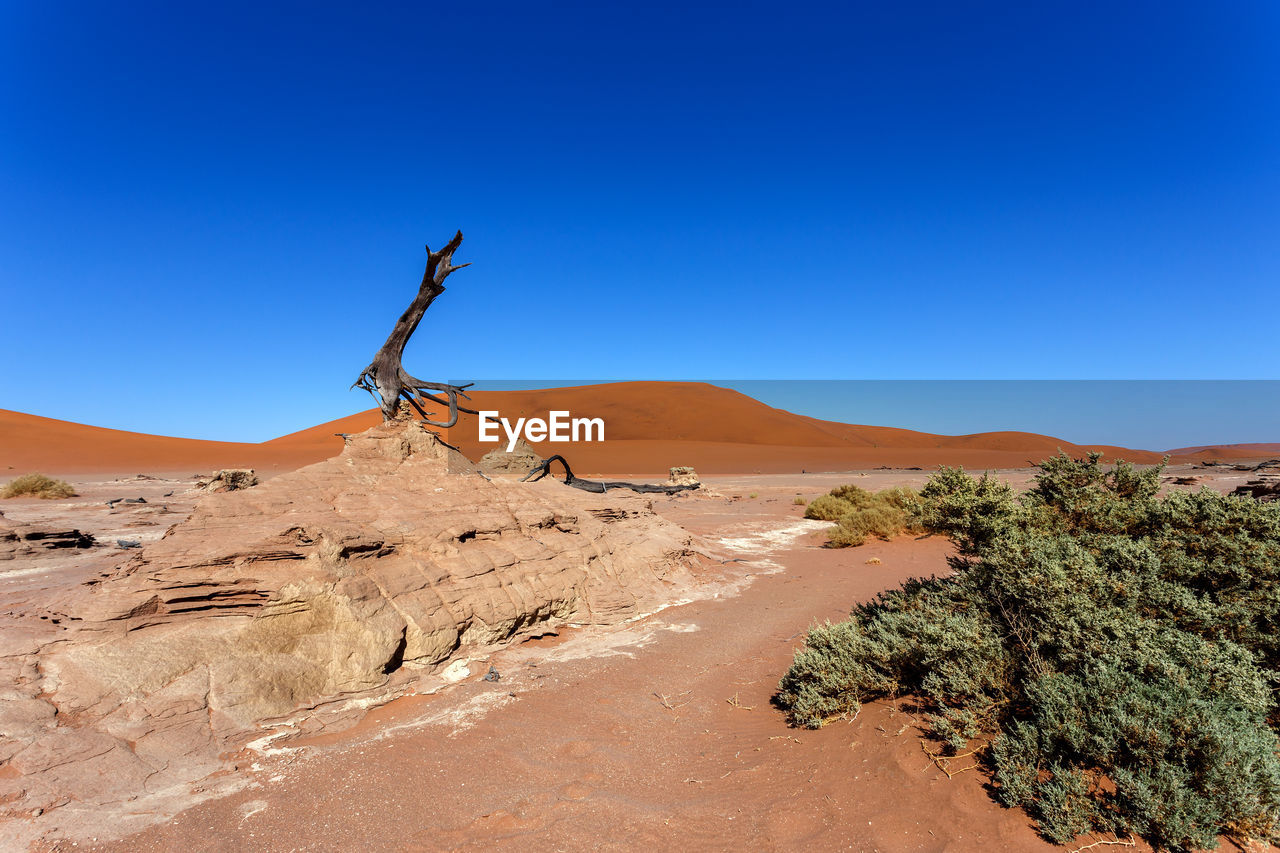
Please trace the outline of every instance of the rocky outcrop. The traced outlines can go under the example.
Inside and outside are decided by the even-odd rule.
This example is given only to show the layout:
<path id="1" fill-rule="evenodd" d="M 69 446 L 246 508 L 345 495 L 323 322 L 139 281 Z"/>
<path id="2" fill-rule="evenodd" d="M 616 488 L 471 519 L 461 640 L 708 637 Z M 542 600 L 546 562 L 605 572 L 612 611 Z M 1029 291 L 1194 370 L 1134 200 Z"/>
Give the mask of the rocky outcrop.
<path id="1" fill-rule="evenodd" d="M 488 476 L 521 479 L 545 462 L 526 441 L 520 438 L 510 453 L 501 447 L 484 454 L 476 465 L 477 469 Z"/>
<path id="2" fill-rule="evenodd" d="M 409 689 L 457 656 L 474 656 L 497 644 L 550 631 L 563 624 L 615 623 L 668 600 L 689 582 L 697 558 L 686 532 L 655 515 L 647 499 L 625 493 L 587 494 L 550 480 L 535 485 L 489 479 L 418 423 L 396 422 L 348 439 L 342 455 L 247 489 L 207 495 L 187 519 L 42 614 L 36 639 L 11 640 L 3 658 L 14 681 L 0 718 L 0 802 L 12 814 L 69 803 L 109 803 L 203 777 L 263 722 L 357 696 L 365 706 Z"/>
<path id="3" fill-rule="evenodd" d="M 209 480 L 201 480 L 197 482 L 195 488 L 205 492 L 214 493 L 244 489 L 259 485 L 259 479 L 253 469 L 224 469 L 217 471 Z"/>
<path id="4" fill-rule="evenodd" d="M 1270 502 L 1280 500 L 1280 475 L 1263 475 L 1260 479 L 1250 481 L 1243 485 L 1236 487 L 1230 495 L 1251 497 L 1262 502 Z"/>
<path id="5" fill-rule="evenodd" d="M 694 468 L 686 466 L 676 466 L 670 468 L 668 483 L 672 485 L 700 485 L 700 481 Z"/>
<path id="6" fill-rule="evenodd" d="M 0 512 L 0 561 L 13 560 L 20 557 L 37 556 L 46 551 L 66 549 L 80 549 L 92 547 L 95 543 L 94 537 L 77 529 L 51 528 L 38 525 L 20 525 L 12 523 Z"/>

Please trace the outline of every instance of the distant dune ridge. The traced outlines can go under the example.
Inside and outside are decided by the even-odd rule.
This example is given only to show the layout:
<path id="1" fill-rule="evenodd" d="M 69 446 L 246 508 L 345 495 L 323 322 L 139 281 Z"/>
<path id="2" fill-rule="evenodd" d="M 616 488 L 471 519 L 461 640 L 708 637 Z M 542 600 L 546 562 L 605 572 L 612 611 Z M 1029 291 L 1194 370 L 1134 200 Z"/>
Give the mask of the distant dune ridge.
<path id="1" fill-rule="evenodd" d="M 1166 452 L 1178 458 L 1215 459 L 1253 458 L 1280 456 L 1280 443 L 1245 443 L 1243 444 L 1233 444 L 1200 446 L 1174 449 Z"/>
<path id="2" fill-rule="evenodd" d="M 622 382 L 609 384 L 520 391 L 476 391 L 471 405 L 478 410 L 499 410 L 504 417 L 546 417 L 550 410 L 566 410 L 579 417 L 602 417 L 606 423 L 605 443 L 542 443 L 534 446 L 545 457 L 557 451 L 570 460 L 576 473 L 663 474 L 673 465 L 693 465 L 702 474 L 765 473 L 847 470 L 884 466 L 932 468 L 943 464 L 977 468 L 1023 467 L 1062 450 L 1076 456 L 1092 450 L 1137 463 L 1159 462 L 1162 453 L 1103 445 L 1080 445 L 1043 435 L 1012 431 L 946 436 L 889 427 L 854 425 L 825 421 L 774 408 L 736 391 L 704 383 L 672 382 Z M 191 473 L 229 467 L 251 467 L 270 475 L 335 456 L 344 446 L 335 433 L 358 433 L 381 422 L 379 411 L 372 409 L 258 444 L 196 440 L 112 430 L 0 409 L 0 477 L 34 471 L 62 474 L 115 473 Z M 1238 459 L 1280 455 L 1280 443 L 1190 447 L 1169 451 L 1175 460 Z M 478 442 L 476 416 L 464 415 L 444 437 L 474 460 L 497 445 Z"/>

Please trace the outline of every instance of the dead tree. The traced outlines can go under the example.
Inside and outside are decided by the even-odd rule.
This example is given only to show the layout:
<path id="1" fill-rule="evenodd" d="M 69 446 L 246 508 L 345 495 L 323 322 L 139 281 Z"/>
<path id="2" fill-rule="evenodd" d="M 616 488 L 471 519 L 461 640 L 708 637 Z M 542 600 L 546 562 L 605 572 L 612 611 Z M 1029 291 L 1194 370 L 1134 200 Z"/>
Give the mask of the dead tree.
<path id="1" fill-rule="evenodd" d="M 604 493 L 611 489 L 627 489 L 641 493 L 656 493 L 671 494 L 701 488 L 698 484 L 677 485 L 655 484 L 637 484 L 621 481 L 596 481 L 579 478 L 573 474 L 567 462 L 562 456 L 557 454 L 551 457 L 529 472 L 520 482 L 534 482 L 548 475 L 553 462 L 559 461 L 565 471 L 565 485 L 591 492 Z"/>
<path id="2" fill-rule="evenodd" d="M 384 418 L 388 422 L 396 417 L 401 398 L 408 401 L 426 423 L 443 429 L 456 425 L 459 411 L 475 415 L 479 412 L 459 405 L 458 398 L 470 399 L 464 391 L 470 384 L 460 386 L 421 380 L 407 373 L 401 366 L 404 348 L 433 301 L 445 290 L 443 283 L 451 273 L 471 264 L 452 265 L 452 257 L 464 238 L 459 230 L 442 250 L 433 253 L 427 245 L 428 258 L 423 278 L 417 295 L 396 323 L 385 343 L 351 387 L 361 387 L 377 399 Z M 434 422 L 423 407 L 428 401 L 449 407 L 449 416 L 446 422 Z"/>

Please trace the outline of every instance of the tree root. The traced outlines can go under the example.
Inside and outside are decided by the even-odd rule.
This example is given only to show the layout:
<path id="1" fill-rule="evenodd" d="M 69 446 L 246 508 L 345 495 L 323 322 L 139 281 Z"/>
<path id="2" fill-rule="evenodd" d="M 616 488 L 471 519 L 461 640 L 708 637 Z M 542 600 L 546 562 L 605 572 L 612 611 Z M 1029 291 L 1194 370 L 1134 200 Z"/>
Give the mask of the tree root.
<path id="1" fill-rule="evenodd" d="M 400 387 L 399 398 L 408 402 L 427 424 L 441 428 L 450 428 L 457 424 L 459 412 L 479 415 L 478 411 L 458 404 L 458 398 L 471 399 L 464 391 L 475 383 L 457 385 L 429 382 L 417 379 L 400 370 L 399 379 Z M 360 375 L 351 388 L 359 387 L 370 393 L 381 406 L 384 398 L 378 390 L 374 376 L 374 365 L 370 364 Z M 442 422 L 432 421 L 423 406 L 428 402 L 449 406 L 449 420 Z M 443 392 L 447 397 L 438 396 L 430 391 Z"/>
<path id="2" fill-rule="evenodd" d="M 700 484 L 680 485 L 638 484 L 621 481 L 595 481 L 575 477 L 564 457 L 558 454 L 546 460 L 539 466 L 528 473 L 520 482 L 536 482 L 549 474 L 552 463 L 559 461 L 565 470 L 565 484 L 588 492 L 604 493 L 611 489 L 627 489 L 640 493 L 652 493 L 673 494 L 700 488 Z"/>
<path id="3" fill-rule="evenodd" d="M 1074 849 L 1069 853 L 1077 853 L 1103 846 L 1111 846 L 1136 847 L 1136 838 L 1131 835 L 1123 839 L 1116 837 L 1112 839 L 1101 839 Z"/>

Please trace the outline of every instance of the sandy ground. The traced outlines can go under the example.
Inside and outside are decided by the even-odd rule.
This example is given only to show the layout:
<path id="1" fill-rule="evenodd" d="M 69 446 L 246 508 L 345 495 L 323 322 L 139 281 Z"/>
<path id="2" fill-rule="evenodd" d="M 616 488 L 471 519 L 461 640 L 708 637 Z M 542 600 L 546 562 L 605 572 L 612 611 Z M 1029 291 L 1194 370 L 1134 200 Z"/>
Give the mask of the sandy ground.
<path id="1" fill-rule="evenodd" d="M 660 498 L 655 508 L 703 538 L 728 561 L 711 597 L 673 606 L 615 629 L 569 629 L 458 667 L 459 683 L 434 695 L 407 696 L 374 710 L 345 732 L 292 737 L 289 728 L 266 731 L 252 749 L 230 757 L 220 786 L 232 792 L 175 813 L 155 813 L 152 827 L 119 840 L 104 822 L 101 841 L 46 836 L 43 850 L 439 850 L 808 849 L 972 851 L 1057 849 L 1039 839 L 1021 812 L 1002 809 L 989 798 L 984 773 L 960 759 L 945 770 L 929 758 L 908 704 L 883 701 L 819 731 L 790 729 L 770 699 L 810 624 L 844 618 L 852 605 L 910 577 L 945 572 L 946 542 L 937 538 L 905 539 L 844 550 L 821 549 L 821 524 L 803 521 L 794 496 L 813 497 L 842 482 L 856 482 L 867 488 L 923 484 L 928 472 L 898 470 L 798 476 L 761 475 L 709 478 L 726 500 Z M 154 537 L 191 506 L 183 482 L 105 478 L 78 485 L 84 497 L 66 502 L 10 500 L 0 506 L 11 519 L 70 521 L 104 539 Z M 0 569 L 0 604 L 11 613 L 32 597 L 92 572 L 111 551 L 26 574 Z M 1214 489 L 1229 490 L 1247 474 L 1178 468 L 1169 476 L 1197 476 Z M 149 503 L 108 510 L 105 500 L 136 495 Z M 1002 477 L 1023 486 L 1029 470 L 1001 471 Z M 501 678 L 483 681 L 491 667 Z"/>

